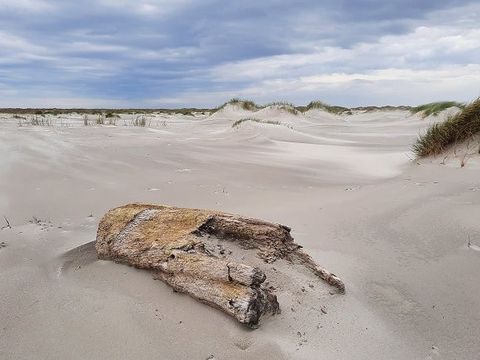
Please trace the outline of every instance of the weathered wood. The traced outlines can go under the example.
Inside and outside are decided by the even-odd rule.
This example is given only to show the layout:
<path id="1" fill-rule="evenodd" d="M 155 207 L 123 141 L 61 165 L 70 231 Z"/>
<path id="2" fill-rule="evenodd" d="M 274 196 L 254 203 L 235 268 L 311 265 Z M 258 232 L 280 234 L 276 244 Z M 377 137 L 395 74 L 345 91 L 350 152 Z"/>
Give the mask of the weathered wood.
<path id="1" fill-rule="evenodd" d="M 294 242 L 288 227 L 259 220 L 206 210 L 188 209 L 153 205 L 131 204 L 108 211 L 100 222 L 97 234 L 96 249 L 99 258 L 125 263 L 140 268 L 154 270 L 156 278 L 160 279 L 172 286 L 175 290 L 186 293 L 199 300 L 220 309 L 233 316 L 239 321 L 254 327 L 264 315 L 279 313 L 279 304 L 271 289 L 265 285 L 266 275 L 260 268 L 241 263 L 230 254 L 226 254 L 223 246 L 215 243 L 215 239 L 246 249 L 253 249 L 261 259 L 268 263 L 281 259 L 305 265 L 316 275 L 344 292 L 344 285 L 337 277 L 317 265 L 308 255 L 301 251 L 301 246 Z"/>

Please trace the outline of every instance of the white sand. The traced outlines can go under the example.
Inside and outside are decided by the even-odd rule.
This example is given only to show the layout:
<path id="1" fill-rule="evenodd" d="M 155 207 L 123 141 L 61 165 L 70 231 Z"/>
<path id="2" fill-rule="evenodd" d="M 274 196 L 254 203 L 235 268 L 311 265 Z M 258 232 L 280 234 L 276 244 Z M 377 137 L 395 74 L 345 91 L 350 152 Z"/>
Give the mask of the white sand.
<path id="1" fill-rule="evenodd" d="M 81 116 L 65 116 L 53 119 L 54 127 L 18 126 L 18 120 L 0 114 L 0 216 L 6 215 L 13 228 L 0 230 L 0 280 L 0 359 L 205 359 L 212 354 L 217 359 L 473 359 L 480 353 L 480 282 L 478 278 L 480 267 L 480 169 L 478 156 L 473 156 L 462 169 L 457 158 L 442 166 L 439 159 L 411 162 L 409 148 L 419 131 L 438 118 L 422 120 L 403 111 L 360 113 L 349 116 L 336 116 L 316 110 L 297 116 L 269 109 L 253 114 L 229 107 L 212 116 L 181 116 L 159 115 L 149 118 L 150 129 L 128 126 L 132 116 L 122 115 L 116 126 L 84 126 Z M 99 218 L 111 207 L 137 201 L 222 210 L 282 223 L 293 227 L 293 235 L 318 262 L 345 280 L 348 294 L 331 296 L 319 283 L 303 292 L 300 288 L 278 293 L 283 314 L 265 321 L 258 330 L 248 330 L 227 316 L 171 289 L 145 272 L 122 265 L 96 260 L 90 241 L 94 240 Z M 282 125 L 245 123 L 232 130 L 231 123 L 246 116 L 280 121 Z M 34 216 L 43 221 L 38 224 L 29 222 Z M 288 277 L 288 267 L 278 264 Z"/>

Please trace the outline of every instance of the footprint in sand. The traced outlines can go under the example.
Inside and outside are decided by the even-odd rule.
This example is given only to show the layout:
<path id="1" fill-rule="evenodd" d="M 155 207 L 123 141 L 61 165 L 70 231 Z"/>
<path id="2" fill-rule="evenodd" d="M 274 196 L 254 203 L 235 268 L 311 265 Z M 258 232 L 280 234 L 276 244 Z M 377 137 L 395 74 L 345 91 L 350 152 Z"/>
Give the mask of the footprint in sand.
<path id="1" fill-rule="evenodd" d="M 480 252 L 480 246 L 473 244 L 470 240 L 467 245 L 467 248 L 471 250 Z"/>
<path id="2" fill-rule="evenodd" d="M 234 345 L 238 348 L 242 350 L 246 350 L 253 345 L 253 338 L 249 337 L 243 337 L 234 341 Z"/>

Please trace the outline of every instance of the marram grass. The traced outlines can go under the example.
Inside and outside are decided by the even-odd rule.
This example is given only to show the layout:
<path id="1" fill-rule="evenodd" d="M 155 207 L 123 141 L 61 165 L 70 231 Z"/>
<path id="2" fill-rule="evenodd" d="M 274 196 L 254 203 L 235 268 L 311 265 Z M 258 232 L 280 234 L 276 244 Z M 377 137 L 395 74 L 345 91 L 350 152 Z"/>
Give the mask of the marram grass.
<path id="1" fill-rule="evenodd" d="M 307 105 L 306 109 L 307 111 L 311 109 L 320 109 L 334 114 L 351 113 L 351 110 L 348 108 L 340 106 L 333 106 L 325 103 L 321 101 L 312 101 Z"/>
<path id="2" fill-rule="evenodd" d="M 475 135 L 480 133 L 480 98 L 467 105 L 458 113 L 450 117 L 445 122 L 434 124 L 429 127 L 425 133 L 419 136 L 412 148 L 417 157 L 424 157 L 439 154 L 454 144 L 465 141 Z"/>
<path id="3" fill-rule="evenodd" d="M 249 111 L 255 111 L 259 109 L 260 107 L 254 102 L 250 100 L 236 98 L 232 98 L 232 99 L 225 103 L 223 105 L 216 109 L 217 112 L 219 110 L 230 104 L 233 105 L 237 105 L 241 107 L 243 109 Z"/>
<path id="4" fill-rule="evenodd" d="M 236 128 L 240 126 L 243 123 L 248 121 L 253 122 L 267 124 L 276 125 L 280 125 L 282 124 L 278 121 L 270 120 L 262 120 L 254 118 L 244 118 L 236 121 L 232 124 L 232 128 Z"/>
<path id="5" fill-rule="evenodd" d="M 442 111 L 452 107 L 457 107 L 461 109 L 465 109 L 465 104 L 452 101 L 445 101 L 441 102 L 435 102 L 421 105 L 414 107 L 410 110 L 413 113 L 421 113 L 422 117 L 426 117 L 431 115 L 436 116 Z"/>
<path id="6" fill-rule="evenodd" d="M 273 102 L 263 105 L 263 108 L 270 107 L 270 106 L 275 107 L 279 108 L 278 109 L 286 111 L 294 115 L 296 115 L 300 112 L 295 108 L 295 105 L 291 103 L 283 101 L 276 101 L 278 102 Z"/>

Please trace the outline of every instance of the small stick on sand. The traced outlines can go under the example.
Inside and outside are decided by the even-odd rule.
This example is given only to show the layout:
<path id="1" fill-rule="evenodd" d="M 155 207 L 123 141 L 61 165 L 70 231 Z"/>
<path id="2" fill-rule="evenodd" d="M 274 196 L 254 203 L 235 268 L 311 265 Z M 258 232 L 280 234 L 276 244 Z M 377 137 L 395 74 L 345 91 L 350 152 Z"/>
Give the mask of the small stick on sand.
<path id="1" fill-rule="evenodd" d="M 2 230 L 6 228 L 12 229 L 11 225 L 10 225 L 9 221 L 6 216 L 3 216 L 5 221 L 7 225 L 6 225 L 1 228 Z"/>

